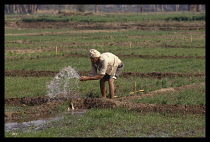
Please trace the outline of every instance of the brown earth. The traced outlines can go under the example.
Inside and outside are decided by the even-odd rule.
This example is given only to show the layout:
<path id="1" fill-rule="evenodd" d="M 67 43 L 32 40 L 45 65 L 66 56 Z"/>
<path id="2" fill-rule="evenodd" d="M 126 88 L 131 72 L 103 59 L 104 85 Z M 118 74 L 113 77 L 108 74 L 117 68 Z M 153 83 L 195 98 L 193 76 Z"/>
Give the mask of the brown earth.
<path id="1" fill-rule="evenodd" d="M 45 51 L 55 51 L 55 45 L 59 47 L 60 46 L 62 46 L 62 49 L 58 49 L 62 51 L 67 51 L 84 50 L 88 50 L 86 49 L 75 49 L 63 48 L 65 47 L 69 47 L 69 46 L 73 47 L 93 45 L 96 43 L 88 42 L 90 43 L 84 42 L 86 43 L 80 42 L 75 42 L 57 43 L 45 42 L 37 43 L 29 41 L 15 40 L 17 41 L 5 41 L 5 43 L 15 43 L 31 45 L 37 45 L 37 47 L 33 47 L 33 52 L 36 52 L 40 47 L 38 46 L 41 45 L 39 44 L 49 46 L 44 48 Z M 143 46 L 147 48 L 156 48 L 160 47 L 169 48 L 207 48 L 204 46 L 196 46 L 190 45 L 192 46 L 186 45 L 188 46 L 180 45 L 171 45 L 163 44 L 162 42 L 150 44 L 149 43 L 151 43 L 152 42 L 148 40 L 141 43 L 132 43 L 132 46 L 135 47 L 139 47 Z M 130 43 L 124 42 L 120 42 L 114 41 L 116 42 L 108 42 L 100 43 L 100 46 L 107 46 L 111 45 L 112 46 L 121 46 L 130 47 Z M 29 50 L 29 54 L 30 53 L 32 49 L 30 49 L 22 48 L 22 49 L 14 47 L 8 47 L 4 50 L 7 51 L 11 51 L 22 52 L 23 49 L 25 51 Z M 43 51 L 43 49 L 38 51 Z M 99 37 L 99 36 L 97 37 L 102 38 L 104 37 Z M 131 48 L 132 50 L 133 49 L 135 48 Z M 130 49 L 130 48 L 126 48 L 129 49 Z M 75 36 L 74 34 L 73 36 Z M 148 43 L 149 45 L 147 45 Z M 34 51 L 35 49 L 36 51 Z"/>
<path id="2" fill-rule="evenodd" d="M 118 57 L 123 58 L 128 58 L 126 57 L 133 58 L 138 58 L 155 59 L 175 59 L 192 58 L 201 59 L 205 59 L 205 56 L 174 56 L 158 55 L 117 55 Z M 81 54 L 65 53 L 65 54 L 58 56 L 57 57 L 57 58 L 70 57 L 87 57 L 87 55 Z M 40 50 L 13 50 L 14 51 L 17 53 L 15 54 L 20 53 L 28 53 L 39 52 L 43 52 Z M 38 59 L 42 58 L 43 59 L 48 57 L 39 57 L 31 59 L 31 56 L 26 56 L 22 58 L 26 59 L 35 60 L 38 58 Z M 17 62 L 17 56 L 9 56 L 4 59 L 10 59 L 10 61 L 16 60 Z M 52 52 L 52 49 L 51 50 Z"/>
<path id="3" fill-rule="evenodd" d="M 107 23 L 109 22 L 104 23 L 96 22 L 97 23 L 90 22 L 92 23 L 86 22 L 5 22 L 5 28 L 51 28 L 57 29 L 59 28 L 78 29 L 126 29 L 145 30 L 151 30 L 155 31 L 160 30 L 168 30 L 166 31 L 175 30 L 204 30 L 205 28 L 205 22 L 201 22 L 197 23 L 193 22 L 164 22 L 158 21 L 160 22 L 143 22 L 139 23 L 129 22 L 113 22 Z"/>
<path id="4" fill-rule="evenodd" d="M 53 34 L 68 33 L 90 33 L 105 32 L 119 32 L 119 30 L 87 30 L 83 31 L 67 31 L 63 32 L 65 31 L 59 32 L 53 32 Z M 52 34 L 52 32 L 43 32 L 39 33 L 27 33 L 13 34 L 4 34 L 7 36 L 12 36 L 27 35 L 43 35 L 43 36 L 47 34 Z M 120 31 L 122 31 L 121 29 Z"/>
<path id="5" fill-rule="evenodd" d="M 162 78 L 166 77 L 170 78 L 173 77 L 194 77 L 192 76 L 199 77 L 204 77 L 205 75 L 206 74 L 201 74 L 181 73 L 168 73 L 154 72 L 150 73 L 132 72 L 123 72 L 121 75 L 121 77 L 126 77 L 124 78 L 133 77 L 152 77 L 161 79 Z M 15 70 L 5 70 L 5 76 L 15 76 L 32 77 L 39 77 L 54 76 L 59 72 L 57 71 L 33 71 Z M 89 71 L 78 71 L 78 72 L 80 75 L 81 76 L 89 74 Z"/>
<path id="6" fill-rule="evenodd" d="M 162 95 L 159 93 L 172 92 L 184 89 L 191 87 L 196 87 L 196 84 L 192 84 L 190 85 L 185 85 L 180 87 L 170 88 L 163 88 L 159 90 L 153 91 L 146 94 L 138 95 L 125 96 L 123 97 L 113 99 L 103 98 L 68 98 L 58 98 L 50 99 L 46 97 L 37 97 L 29 98 L 31 97 L 17 98 L 5 98 L 5 104 L 19 107 L 24 106 L 28 106 L 23 111 L 9 112 L 5 112 L 5 121 L 12 120 L 16 120 L 20 119 L 25 115 L 28 117 L 35 117 L 47 115 L 57 111 L 57 108 L 65 103 L 65 101 L 69 101 L 69 105 L 71 109 L 70 101 L 71 102 L 73 102 L 73 105 L 75 109 L 89 109 L 94 107 L 101 108 L 110 108 L 121 107 L 125 108 L 129 110 L 140 112 L 162 112 L 173 113 L 194 114 L 205 114 L 205 110 L 206 108 L 205 106 L 197 105 L 175 105 L 166 104 L 164 105 L 160 104 L 156 104 L 134 103 L 128 101 L 147 96 Z M 203 82 L 201 85 L 205 85 Z"/>
<path id="7" fill-rule="evenodd" d="M 119 55 L 117 54 L 118 57 L 124 58 L 128 57 L 133 58 L 143 58 L 158 59 L 173 59 L 188 58 L 196 58 L 205 59 L 205 56 L 174 56 L 158 55 Z M 87 57 L 87 55 L 79 54 L 75 54 L 68 53 L 64 54 L 64 56 L 77 57 Z"/>

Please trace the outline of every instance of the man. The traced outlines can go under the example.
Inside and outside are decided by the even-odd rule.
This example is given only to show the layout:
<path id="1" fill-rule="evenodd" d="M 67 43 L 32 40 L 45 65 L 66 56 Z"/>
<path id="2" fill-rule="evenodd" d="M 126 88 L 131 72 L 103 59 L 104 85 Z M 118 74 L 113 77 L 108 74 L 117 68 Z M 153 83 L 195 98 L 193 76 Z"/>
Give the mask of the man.
<path id="1" fill-rule="evenodd" d="M 95 80 L 101 79 L 100 80 L 100 88 L 102 96 L 102 97 L 106 98 L 106 93 L 105 82 L 108 81 L 109 86 L 109 90 L 110 98 L 114 98 L 114 82 L 119 76 L 121 74 L 124 67 L 124 65 L 120 59 L 115 55 L 111 53 L 107 52 L 102 54 L 98 51 L 94 49 L 90 49 L 88 54 L 90 58 L 91 62 L 92 70 L 90 75 L 88 76 L 81 76 L 80 81 Z M 100 71 L 98 75 L 97 73 L 97 69 L 98 70 Z"/>

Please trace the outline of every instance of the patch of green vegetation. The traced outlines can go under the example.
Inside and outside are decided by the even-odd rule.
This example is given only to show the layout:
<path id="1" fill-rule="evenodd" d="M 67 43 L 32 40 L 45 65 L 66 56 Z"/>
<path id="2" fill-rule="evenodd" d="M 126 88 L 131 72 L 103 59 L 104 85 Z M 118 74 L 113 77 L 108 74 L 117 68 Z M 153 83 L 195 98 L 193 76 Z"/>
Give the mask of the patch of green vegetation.
<path id="1" fill-rule="evenodd" d="M 139 113 L 119 108 L 113 109 L 98 109 L 94 108 L 87 111 L 84 116 L 76 115 L 67 115 L 62 119 L 45 124 L 47 127 L 44 128 L 44 130 L 35 130 L 35 128 L 31 129 L 31 131 L 17 130 L 18 131 L 5 132 L 5 137 L 205 137 L 205 116 L 201 115 L 195 115 L 187 114 L 185 115 L 177 113 L 178 114 L 152 113 Z"/>
<path id="2" fill-rule="evenodd" d="M 125 65 L 124 71 L 127 72 L 131 71 L 132 72 L 140 72 L 144 73 L 153 72 L 163 72 L 184 73 L 204 73 L 205 71 L 205 59 L 188 58 L 184 59 L 154 59 L 136 58 L 128 57 L 130 58 L 125 57 L 127 58 L 120 58 L 123 62 Z M 18 61 L 7 62 L 5 65 L 5 69 L 8 70 L 39 70 L 54 71 L 58 71 L 62 68 L 66 66 L 70 66 L 74 67 L 77 71 L 87 71 L 91 69 L 90 62 L 91 61 L 87 58 L 83 57 L 65 57 L 61 58 L 53 57 L 48 57 L 50 58 L 40 59 L 33 60 L 31 59 L 26 59 L 23 61 L 20 60 Z"/>
<path id="3" fill-rule="evenodd" d="M 194 88 L 190 88 L 184 89 L 180 91 L 173 92 L 167 93 L 158 93 L 157 95 L 150 97 L 144 97 L 140 99 L 137 99 L 131 102 L 138 103 L 142 103 L 159 104 L 171 104 L 176 105 L 174 104 L 183 105 L 205 105 L 205 86 L 198 86 Z"/>
<path id="4" fill-rule="evenodd" d="M 116 95 L 120 97 L 129 95 L 129 93 L 133 91 L 134 82 L 136 82 L 136 86 L 137 90 L 145 89 L 145 93 L 163 88 L 174 87 L 181 87 L 179 86 L 195 83 L 200 83 L 205 82 L 205 78 L 198 77 L 194 77 L 191 79 L 178 77 L 169 79 L 167 78 L 162 79 L 148 78 L 135 77 L 125 78 L 120 77 L 120 78 L 115 81 L 115 85 Z M 53 79 L 53 77 L 5 77 L 5 97 L 27 97 L 44 96 L 47 94 L 46 89 L 46 83 Z M 91 80 L 93 81 L 79 82 L 78 86 L 79 87 L 75 89 L 75 92 L 79 93 L 81 97 L 101 97 L 101 95 L 99 85 L 99 81 L 97 80 Z M 108 83 L 106 83 L 107 93 L 108 96 Z M 205 97 L 201 97 L 202 101 Z M 138 92 L 137 95 L 141 95 Z"/>
<path id="5" fill-rule="evenodd" d="M 179 21 L 205 21 L 206 19 L 205 20 L 205 15 L 194 15 L 190 16 L 180 16 L 170 17 L 166 18 L 166 20 Z"/>
<path id="6" fill-rule="evenodd" d="M 47 94 L 46 89 L 46 83 L 52 79 L 51 77 L 16 77 L 5 77 L 5 97 L 30 97 L 45 96 Z"/>
<path id="7" fill-rule="evenodd" d="M 25 22 L 132 22 L 145 21 L 158 20 L 162 20 L 189 21 L 205 21 L 205 13 L 202 13 L 196 14 L 193 12 L 180 12 L 162 13 L 157 13 L 153 12 L 155 13 L 150 13 L 130 14 L 116 15 L 112 14 L 112 15 L 109 14 L 101 16 L 102 15 L 83 15 L 65 16 L 59 15 L 55 16 L 49 15 L 45 15 L 30 17 L 22 18 L 22 21 Z"/>

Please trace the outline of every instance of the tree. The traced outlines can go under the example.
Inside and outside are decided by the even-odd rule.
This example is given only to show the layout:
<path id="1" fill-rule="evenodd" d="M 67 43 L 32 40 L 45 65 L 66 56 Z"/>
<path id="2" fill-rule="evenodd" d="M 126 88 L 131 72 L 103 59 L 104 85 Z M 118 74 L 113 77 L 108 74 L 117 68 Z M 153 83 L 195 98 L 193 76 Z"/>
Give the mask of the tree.
<path id="1" fill-rule="evenodd" d="M 179 10 L 180 6 L 179 4 L 176 4 L 176 11 L 177 11 L 181 10 L 180 9 Z"/>
<path id="2" fill-rule="evenodd" d="M 144 12 L 144 5 L 140 5 L 140 9 L 141 13 Z"/>
<path id="3" fill-rule="evenodd" d="M 192 4 L 190 4 L 188 8 L 188 11 L 195 11 L 196 9 L 196 5 Z"/>
<path id="4" fill-rule="evenodd" d="M 98 11 L 98 5 L 95 5 L 95 13 L 99 12 Z"/>
<path id="5" fill-rule="evenodd" d="M 196 10 L 197 12 L 201 12 L 202 11 L 202 7 L 200 3 L 199 5 L 196 5 Z"/>
<path id="6" fill-rule="evenodd" d="M 33 4 L 26 5 L 20 4 L 21 5 L 13 4 L 8 4 L 10 5 L 5 5 L 5 12 L 8 13 L 35 13 L 37 10 L 37 5 Z"/>
<path id="7" fill-rule="evenodd" d="M 86 10 L 86 5 L 77 5 L 77 10 L 80 12 L 85 12 Z"/>

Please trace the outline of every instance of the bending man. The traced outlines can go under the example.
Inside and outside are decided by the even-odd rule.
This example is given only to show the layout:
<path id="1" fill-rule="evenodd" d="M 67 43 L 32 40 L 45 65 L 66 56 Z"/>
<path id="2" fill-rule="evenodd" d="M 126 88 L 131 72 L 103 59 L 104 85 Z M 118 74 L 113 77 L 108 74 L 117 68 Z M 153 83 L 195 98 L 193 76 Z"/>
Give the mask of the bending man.
<path id="1" fill-rule="evenodd" d="M 102 96 L 102 97 L 106 98 L 106 93 L 105 82 L 108 81 L 109 86 L 109 90 L 110 98 L 114 98 L 114 80 L 116 80 L 122 72 L 124 65 L 120 59 L 115 55 L 111 53 L 107 52 L 102 54 L 98 51 L 94 49 L 90 49 L 88 54 L 90 58 L 92 67 L 91 74 L 88 76 L 81 76 L 80 81 L 92 80 L 96 80 L 100 79 L 100 88 Z M 98 75 L 97 73 L 97 69 L 98 70 L 100 71 Z"/>

